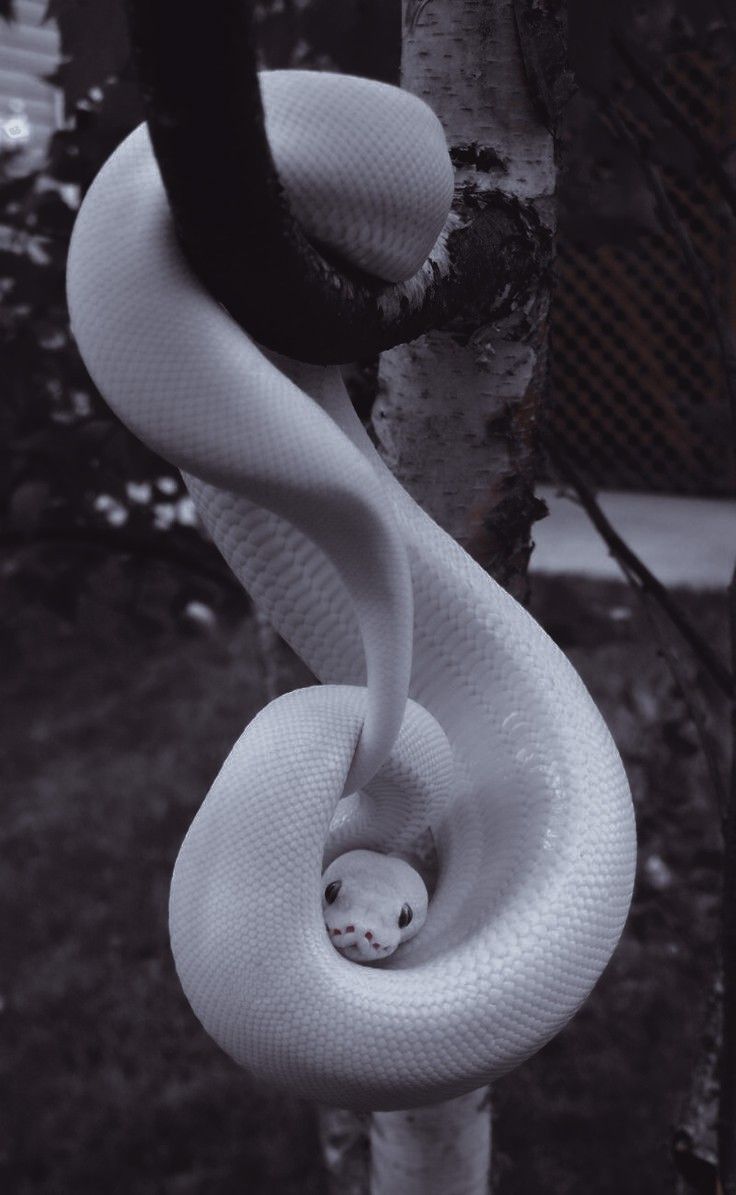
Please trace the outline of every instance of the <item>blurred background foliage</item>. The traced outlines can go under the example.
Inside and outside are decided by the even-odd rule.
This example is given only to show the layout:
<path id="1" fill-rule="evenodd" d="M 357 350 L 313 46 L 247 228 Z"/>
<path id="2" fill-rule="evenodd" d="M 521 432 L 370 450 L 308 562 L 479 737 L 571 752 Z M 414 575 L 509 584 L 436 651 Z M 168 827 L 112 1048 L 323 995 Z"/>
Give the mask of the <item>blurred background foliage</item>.
<path id="1" fill-rule="evenodd" d="M 73 618 L 80 593 L 97 582 L 111 552 L 125 560 L 133 594 L 137 575 L 151 560 L 164 559 L 179 573 L 179 584 L 169 595 L 168 615 L 177 620 L 185 611 L 202 613 L 203 606 L 242 600 L 224 566 L 197 529 L 194 509 L 178 474 L 135 440 L 103 404 L 81 361 L 70 333 L 64 286 L 66 256 L 73 224 L 81 199 L 104 160 L 142 118 L 120 3 L 112 0 L 50 0 L 47 16 L 58 22 L 63 57 L 52 81 L 62 89 L 67 120 L 51 139 L 45 164 L 25 173 L 21 150 L 0 149 L 0 344 L 2 475 L 0 498 L 0 544 L 13 551 L 5 556 L 5 571 L 23 591 Z M 256 5 L 263 65 L 309 66 L 389 77 L 396 72 L 398 59 L 398 11 L 394 3 L 354 0 L 337 6 L 329 3 Z M 12 5 L 5 4 L 5 20 L 12 19 Z M 360 391 L 362 374 L 355 372 L 355 384 Z M 139 613 L 150 622 L 152 611 Z"/>

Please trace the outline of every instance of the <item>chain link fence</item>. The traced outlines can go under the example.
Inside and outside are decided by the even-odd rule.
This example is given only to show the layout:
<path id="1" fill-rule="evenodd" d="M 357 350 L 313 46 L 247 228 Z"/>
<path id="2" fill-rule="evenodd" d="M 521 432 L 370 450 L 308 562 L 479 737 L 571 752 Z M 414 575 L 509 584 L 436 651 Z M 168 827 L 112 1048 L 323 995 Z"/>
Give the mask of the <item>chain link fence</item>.
<path id="1" fill-rule="evenodd" d="M 734 492 L 723 370 L 703 294 L 674 237 L 664 230 L 643 230 L 616 243 L 581 244 L 568 232 L 559 240 L 558 277 L 551 328 L 551 433 L 593 482 L 600 487 L 715 495 Z M 734 318 L 734 248 L 716 184 L 697 168 L 684 170 L 669 165 L 660 167 L 668 198 L 713 281 L 713 297 L 728 319 Z M 671 56 L 659 83 L 691 123 L 710 143 L 722 146 L 736 135 L 736 80 L 724 76 L 704 52 L 691 50 Z M 647 120 L 623 91 L 614 102 L 620 119 L 646 143 L 655 139 Z"/>

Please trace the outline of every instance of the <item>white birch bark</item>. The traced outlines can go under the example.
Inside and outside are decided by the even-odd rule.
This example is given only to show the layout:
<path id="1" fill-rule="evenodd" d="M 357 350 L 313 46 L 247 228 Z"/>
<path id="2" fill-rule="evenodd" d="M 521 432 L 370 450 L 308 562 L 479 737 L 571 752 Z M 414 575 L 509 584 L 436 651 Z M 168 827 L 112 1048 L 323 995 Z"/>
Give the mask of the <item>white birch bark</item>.
<path id="1" fill-rule="evenodd" d="M 531 518 L 534 456 L 533 435 L 537 398 L 544 374 L 548 293 L 543 292 L 502 322 L 491 319 L 468 331 L 436 331 L 382 355 L 378 399 L 374 409 L 374 426 L 386 462 L 419 504 L 502 582 L 518 592 L 523 586 Z M 553 140 L 534 109 L 524 73 L 511 0 L 404 0 L 402 86 L 427 100 L 442 121 L 453 157 L 467 162 L 457 167 L 460 215 L 464 215 L 464 195 L 495 190 L 532 202 L 544 224 L 552 229 L 555 180 Z"/>
<path id="2" fill-rule="evenodd" d="M 398 1112 L 373 1113 L 371 1130 L 370 1195 L 421 1195 L 476 1195 L 487 1190 L 490 1176 L 491 1138 L 490 1102 L 487 1091 L 478 1091 L 431 1107 Z"/>
<path id="3" fill-rule="evenodd" d="M 382 355 L 373 423 L 385 460 L 416 501 L 505 585 L 520 595 L 524 590 L 534 506 L 534 420 L 545 369 L 548 292 L 544 290 L 502 322 L 489 319 L 473 329 L 436 331 Z M 555 175 L 553 140 L 533 107 L 517 37 L 512 0 L 403 0 L 402 85 L 427 101 L 442 121 L 457 168 L 461 215 L 464 211 L 463 193 L 498 190 L 533 204 L 544 225 L 553 230 Z M 371 1126 L 371 1195 L 484 1195 L 490 1184 L 491 1118 L 489 1094 L 479 1092 L 411 1113 L 376 1113 Z"/>

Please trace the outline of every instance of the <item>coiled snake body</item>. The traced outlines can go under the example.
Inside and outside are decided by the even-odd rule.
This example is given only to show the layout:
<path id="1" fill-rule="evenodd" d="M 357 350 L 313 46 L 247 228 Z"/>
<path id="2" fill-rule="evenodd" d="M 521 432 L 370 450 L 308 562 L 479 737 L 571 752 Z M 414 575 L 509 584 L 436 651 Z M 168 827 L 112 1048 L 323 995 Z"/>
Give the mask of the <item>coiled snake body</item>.
<path id="1" fill-rule="evenodd" d="M 382 464 L 354 414 L 336 369 L 304 366 L 261 351 L 195 281 L 178 248 L 146 130 L 141 125 L 106 163 L 82 205 L 70 251 L 68 286 L 74 332 L 90 372 L 107 400 L 136 434 L 181 468 L 202 517 L 230 566 L 323 684 L 273 701 L 245 728 L 188 831 L 173 874 L 170 914 L 172 945 L 181 982 L 201 1023 L 232 1057 L 257 1075 L 311 1098 L 350 1107 L 388 1109 L 438 1101 L 482 1085 L 532 1054 L 566 1023 L 595 983 L 618 939 L 629 904 L 635 862 L 631 798 L 618 755 L 602 720 L 572 667 L 531 617 L 418 507 Z M 386 280 L 410 277 L 439 237 L 452 194 L 452 175 L 440 125 L 422 102 L 391 87 L 343 76 L 276 71 L 261 77 L 269 139 L 290 198 L 311 234 Z M 424 929 L 377 967 L 362 968 L 333 950 L 322 920 L 320 876 L 325 862 L 354 846 L 401 851 L 431 824 L 439 855 L 439 878 Z M 361 788 L 365 795 L 352 801 L 329 830 L 340 798 Z"/>

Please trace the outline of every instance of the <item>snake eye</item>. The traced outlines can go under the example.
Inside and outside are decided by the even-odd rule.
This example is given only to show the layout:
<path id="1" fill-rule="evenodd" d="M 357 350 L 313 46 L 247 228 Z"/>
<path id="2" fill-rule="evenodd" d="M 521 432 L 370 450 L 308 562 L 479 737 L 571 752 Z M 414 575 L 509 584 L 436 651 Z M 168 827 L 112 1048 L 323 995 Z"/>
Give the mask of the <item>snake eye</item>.
<path id="1" fill-rule="evenodd" d="M 413 911 L 410 905 L 408 903 L 403 905 L 398 918 L 398 926 L 402 929 L 409 925 L 413 918 Z"/>
<path id="2" fill-rule="evenodd" d="M 342 880 L 336 880 L 328 884 L 324 892 L 324 898 L 327 904 L 330 905 L 334 902 L 341 888 L 342 884 Z"/>

